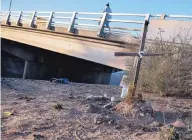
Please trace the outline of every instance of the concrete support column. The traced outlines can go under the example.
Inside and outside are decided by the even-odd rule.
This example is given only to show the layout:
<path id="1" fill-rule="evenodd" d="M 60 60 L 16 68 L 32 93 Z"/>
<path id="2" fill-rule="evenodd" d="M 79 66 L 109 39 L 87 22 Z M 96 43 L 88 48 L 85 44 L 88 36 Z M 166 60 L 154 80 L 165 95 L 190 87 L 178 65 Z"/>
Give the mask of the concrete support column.
<path id="1" fill-rule="evenodd" d="M 28 65 L 28 61 L 26 59 L 25 62 L 23 73 L 23 79 L 26 79 L 27 71 Z"/>

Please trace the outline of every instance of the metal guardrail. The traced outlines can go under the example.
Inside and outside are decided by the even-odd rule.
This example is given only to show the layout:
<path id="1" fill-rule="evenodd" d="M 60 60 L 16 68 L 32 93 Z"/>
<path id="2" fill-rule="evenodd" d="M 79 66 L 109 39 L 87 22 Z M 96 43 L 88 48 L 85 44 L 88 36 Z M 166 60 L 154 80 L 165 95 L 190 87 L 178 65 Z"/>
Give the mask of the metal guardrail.
<path id="1" fill-rule="evenodd" d="M 138 14 L 116 13 L 100 13 L 78 12 L 64 12 L 36 11 L 2 11 L 0 15 L 1 19 L 5 19 L 5 24 L 9 24 L 15 21 L 18 26 L 20 26 L 24 22 L 29 24 L 29 27 L 33 28 L 38 23 L 36 22 L 42 23 L 46 23 L 46 28 L 50 30 L 54 27 L 60 26 L 65 27 L 67 27 L 69 32 L 73 33 L 75 29 L 86 29 L 93 30 L 98 32 L 97 35 L 101 37 L 103 37 L 105 33 L 109 33 L 105 30 L 110 27 L 110 33 L 124 34 L 129 33 L 126 31 L 142 31 L 143 29 L 143 25 L 147 19 L 148 22 L 150 19 L 155 17 L 163 19 L 170 18 L 192 19 L 192 16 L 180 15 L 173 15 L 159 14 L 155 15 L 145 14 Z M 138 28 L 136 28 L 132 26 L 125 27 L 121 25 L 122 23 L 127 24 L 142 25 Z M 107 22 L 112 23 L 116 23 L 116 26 L 110 25 L 107 27 L 105 26 Z M 111 19 L 107 19 L 108 15 L 114 17 Z M 125 20 L 126 16 L 131 18 L 131 20 Z M 118 17 L 123 17 L 123 19 L 119 19 Z M 137 19 L 138 17 L 143 19 Z M 85 22 L 83 23 L 79 22 L 81 21 Z M 93 16 L 97 16 L 98 17 L 93 17 Z M 91 23 L 88 22 L 93 22 Z"/>

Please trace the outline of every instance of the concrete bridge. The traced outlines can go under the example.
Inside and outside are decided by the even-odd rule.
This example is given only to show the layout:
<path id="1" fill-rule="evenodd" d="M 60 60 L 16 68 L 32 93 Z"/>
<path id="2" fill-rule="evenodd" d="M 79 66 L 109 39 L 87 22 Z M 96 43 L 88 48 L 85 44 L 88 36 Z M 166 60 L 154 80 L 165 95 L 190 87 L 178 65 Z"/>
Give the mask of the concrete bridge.
<path id="1" fill-rule="evenodd" d="M 124 33 L 120 30 L 125 30 L 126 28 L 111 27 L 111 32 L 110 34 L 104 26 L 104 19 L 96 18 L 80 18 L 76 15 L 99 15 L 99 17 L 103 15 L 103 13 L 77 13 L 57 12 L 53 13 L 45 12 L 33 12 L 30 18 L 27 21 L 23 18 L 27 16 L 26 12 L 19 13 L 17 12 L 8 12 L 5 21 L 2 21 L 1 29 L 2 31 L 2 38 L 4 38 L 15 41 L 41 48 L 72 56 L 87 60 L 109 66 L 121 69 L 126 69 L 124 59 L 115 57 L 113 52 L 120 51 L 135 51 L 139 45 L 139 40 L 130 36 L 130 35 Z M 57 14 L 72 14 L 72 17 L 68 17 L 70 21 L 67 23 L 59 21 L 53 21 L 56 19 L 66 19 L 67 17 L 62 16 L 53 16 Z M 91 24 L 84 24 L 76 23 L 76 20 L 97 21 L 93 28 L 88 28 L 94 26 Z M 127 21 L 119 20 L 119 22 L 129 22 L 143 25 L 144 19 L 141 21 Z M 49 16 L 41 15 L 39 17 L 36 15 L 41 14 L 50 14 Z M 146 15 L 137 15 L 145 18 Z M 123 38 L 126 38 L 129 42 L 124 41 Z M 142 29 L 130 29 L 139 31 Z M 119 30 L 115 31 L 113 30 L 114 28 Z M 14 13 L 18 13 L 15 17 Z M 97 24 L 101 21 L 100 25 Z M 118 22 L 117 20 L 113 22 Z M 64 25 L 67 24 L 67 26 Z"/>
<path id="2" fill-rule="evenodd" d="M 25 44 L 26 49 L 21 48 L 17 45 L 14 46 L 7 43 L 7 45 L 2 45 L 2 50 L 7 52 L 24 60 L 26 60 L 25 65 L 27 65 L 29 61 L 34 61 L 34 55 L 26 46 L 28 45 L 47 50 L 93 62 L 99 64 L 112 68 L 110 73 L 115 70 L 112 69 L 115 68 L 121 70 L 125 70 L 128 68 L 125 64 L 126 59 L 124 58 L 114 56 L 114 52 L 137 52 L 140 44 L 140 39 L 137 35 L 141 33 L 144 25 L 145 20 L 150 21 L 149 28 L 150 35 L 157 34 L 157 30 L 166 26 L 161 27 L 162 24 L 170 24 L 170 22 L 170 20 L 165 20 L 165 18 L 181 18 L 187 21 L 179 21 L 181 26 L 191 24 L 191 21 L 185 19 L 192 19 L 192 16 L 170 15 L 160 14 L 162 15 L 138 14 L 108 13 L 96 13 L 74 12 L 44 12 L 22 11 L 5 11 L 1 13 L 1 37 L 4 39 L 20 43 Z M 105 26 L 105 22 L 110 22 L 109 28 Z M 107 15 L 110 15 L 114 18 L 110 19 L 107 19 Z M 26 73 L 24 69 L 23 73 L 23 77 L 25 77 Z M 160 23 L 158 27 L 156 22 Z M 176 19 L 172 21 L 177 22 Z"/>

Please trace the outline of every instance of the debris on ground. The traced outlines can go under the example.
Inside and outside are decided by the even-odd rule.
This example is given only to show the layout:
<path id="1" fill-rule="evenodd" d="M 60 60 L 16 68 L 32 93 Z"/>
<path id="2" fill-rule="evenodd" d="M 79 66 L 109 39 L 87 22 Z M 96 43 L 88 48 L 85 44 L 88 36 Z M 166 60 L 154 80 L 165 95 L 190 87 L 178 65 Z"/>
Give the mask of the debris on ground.
<path id="1" fill-rule="evenodd" d="M 32 135 L 34 136 L 34 140 L 47 140 L 43 135 L 37 134 Z"/>
<path id="2" fill-rule="evenodd" d="M 180 120 L 178 120 L 170 124 L 171 125 L 174 127 L 178 128 L 182 128 L 187 126 Z"/>
<path id="3" fill-rule="evenodd" d="M 90 101 L 105 101 L 103 102 L 108 101 L 109 101 L 111 100 L 107 97 L 103 96 L 99 96 L 89 95 L 89 97 L 88 95 L 86 99 Z"/>
<path id="4" fill-rule="evenodd" d="M 94 119 L 94 123 L 97 124 L 106 123 L 112 125 L 112 124 L 116 124 L 116 122 L 115 118 L 112 118 L 114 117 L 107 115 L 99 114 L 95 116 Z"/>
<path id="5" fill-rule="evenodd" d="M 170 140 L 180 140 L 181 138 L 178 132 L 174 127 L 164 126 L 160 128 L 159 136 L 161 139 Z"/>
<path id="6" fill-rule="evenodd" d="M 50 81 L 51 82 L 60 83 L 65 84 L 69 84 L 69 82 L 70 84 L 69 79 L 65 78 L 57 78 L 59 79 L 55 78 L 51 78 Z"/>
<path id="7" fill-rule="evenodd" d="M 117 104 L 113 102 L 112 102 L 105 104 L 103 107 L 103 108 L 108 109 L 114 108 L 113 107 Z"/>
<path id="8" fill-rule="evenodd" d="M 70 99 L 74 98 L 73 92 L 72 94 L 70 91 L 69 96 L 69 98 L 72 98 Z"/>
<path id="9" fill-rule="evenodd" d="M 32 97 L 30 97 L 26 95 L 22 95 L 18 98 L 21 100 L 23 100 L 30 101 L 35 99 Z"/>
<path id="10" fill-rule="evenodd" d="M 53 108 L 57 110 L 63 109 L 62 104 L 58 104 L 60 103 L 53 105 Z"/>
<path id="11" fill-rule="evenodd" d="M 100 113 L 102 110 L 102 108 L 94 104 L 89 104 L 87 110 L 87 112 L 92 113 Z"/>
<path id="12" fill-rule="evenodd" d="M 7 117 L 13 115 L 14 115 L 14 113 L 9 111 L 5 111 L 7 112 L 3 112 L 3 117 Z"/>

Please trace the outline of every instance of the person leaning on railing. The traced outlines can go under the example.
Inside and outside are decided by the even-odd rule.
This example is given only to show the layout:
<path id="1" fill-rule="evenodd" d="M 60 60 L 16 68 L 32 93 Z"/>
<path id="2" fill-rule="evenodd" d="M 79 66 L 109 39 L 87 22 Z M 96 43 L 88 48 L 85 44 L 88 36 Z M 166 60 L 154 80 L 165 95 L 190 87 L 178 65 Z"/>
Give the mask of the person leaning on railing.
<path id="1" fill-rule="evenodd" d="M 107 3 L 104 9 L 103 13 L 106 13 L 104 12 L 108 13 L 112 13 L 112 11 L 109 5 L 109 3 Z M 109 30 L 110 32 L 109 22 L 107 22 L 107 20 L 112 18 L 112 16 L 107 14 L 107 17 L 105 18 L 107 18 L 104 24 L 104 26 L 106 26 Z M 102 15 L 101 18 L 102 20 Z M 100 25 L 100 22 L 99 23 Z"/>

